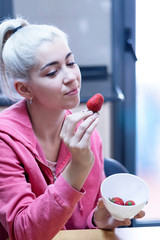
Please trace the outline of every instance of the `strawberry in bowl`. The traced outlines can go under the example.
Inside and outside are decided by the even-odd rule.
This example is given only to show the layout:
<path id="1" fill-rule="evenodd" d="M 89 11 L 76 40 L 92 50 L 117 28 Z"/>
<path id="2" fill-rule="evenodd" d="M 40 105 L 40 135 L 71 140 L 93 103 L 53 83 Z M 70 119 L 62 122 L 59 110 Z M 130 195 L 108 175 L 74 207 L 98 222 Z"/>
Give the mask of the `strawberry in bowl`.
<path id="1" fill-rule="evenodd" d="M 116 204 L 120 205 L 124 205 L 124 202 L 121 198 L 117 197 L 112 197 L 114 198 L 109 198 L 110 201 Z"/>

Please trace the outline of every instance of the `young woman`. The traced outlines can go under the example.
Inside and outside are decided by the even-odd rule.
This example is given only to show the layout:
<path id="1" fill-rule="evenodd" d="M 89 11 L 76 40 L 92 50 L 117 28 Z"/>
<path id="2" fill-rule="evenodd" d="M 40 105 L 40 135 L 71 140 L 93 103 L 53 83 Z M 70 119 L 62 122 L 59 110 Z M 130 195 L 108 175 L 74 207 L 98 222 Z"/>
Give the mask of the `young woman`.
<path id="1" fill-rule="evenodd" d="M 81 74 L 69 47 L 66 34 L 54 26 L 29 24 L 26 20 L 19 18 L 3 21 L 0 26 L 0 43 L 1 87 L 3 91 L 9 98 L 19 101 L 6 109 L 0 115 L 0 239 L 3 240 L 8 237 L 13 240 L 50 240 L 62 229 L 74 229 L 97 228 L 110 229 L 122 225 L 129 225 L 131 220 L 119 221 L 112 218 L 104 206 L 100 194 L 100 185 L 104 178 L 102 148 L 101 139 L 95 129 L 98 123 L 98 114 L 91 111 L 83 111 L 72 114 L 69 109 L 75 108 L 80 103 Z M 137 217 L 141 217 L 145 214 L 141 212 Z"/>

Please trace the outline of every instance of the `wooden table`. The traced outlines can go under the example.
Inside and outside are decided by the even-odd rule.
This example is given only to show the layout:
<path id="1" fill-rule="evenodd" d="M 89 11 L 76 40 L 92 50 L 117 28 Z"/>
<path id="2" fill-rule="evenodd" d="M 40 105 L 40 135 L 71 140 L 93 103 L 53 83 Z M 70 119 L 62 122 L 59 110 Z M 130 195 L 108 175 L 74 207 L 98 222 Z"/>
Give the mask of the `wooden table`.
<path id="1" fill-rule="evenodd" d="M 67 230 L 61 231 L 51 240 L 154 240 L 152 239 L 156 240 L 160 239 L 160 227 L 130 227 L 126 228 L 118 228 L 113 231 L 102 230 L 98 229 L 90 230 L 92 229 L 86 230 Z"/>

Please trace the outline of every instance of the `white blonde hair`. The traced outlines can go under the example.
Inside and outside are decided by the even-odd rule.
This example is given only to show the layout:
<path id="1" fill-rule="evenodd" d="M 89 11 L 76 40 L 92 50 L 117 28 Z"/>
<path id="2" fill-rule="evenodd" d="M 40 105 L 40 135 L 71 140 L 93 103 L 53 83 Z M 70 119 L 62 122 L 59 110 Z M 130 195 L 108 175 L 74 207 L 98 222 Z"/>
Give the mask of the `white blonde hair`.
<path id="1" fill-rule="evenodd" d="M 18 79 L 22 81 L 29 81 L 29 71 L 37 62 L 36 58 L 37 54 L 37 50 L 40 45 L 45 41 L 52 41 L 58 37 L 62 39 L 68 43 L 68 39 L 66 34 L 58 28 L 54 26 L 47 25 L 29 24 L 25 19 L 21 18 L 14 19 L 8 19 L 3 21 L 0 25 L 0 73 L 1 89 L 4 94 L 9 98 L 13 100 L 17 100 L 21 97 L 16 94 L 14 87 L 14 81 Z"/>

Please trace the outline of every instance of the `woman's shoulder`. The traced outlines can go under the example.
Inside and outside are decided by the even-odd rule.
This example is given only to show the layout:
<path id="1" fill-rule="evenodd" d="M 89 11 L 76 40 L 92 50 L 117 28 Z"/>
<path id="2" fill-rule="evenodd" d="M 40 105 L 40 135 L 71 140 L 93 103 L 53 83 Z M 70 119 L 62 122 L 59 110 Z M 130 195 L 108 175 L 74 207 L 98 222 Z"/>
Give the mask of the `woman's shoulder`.
<path id="1" fill-rule="evenodd" d="M 1 112 L 0 113 L 0 118 L 3 117 L 8 118 L 12 117 L 17 116 L 17 113 L 20 112 L 26 111 L 26 102 L 25 100 L 21 100 L 7 107 Z"/>
<path id="2" fill-rule="evenodd" d="M 27 109 L 25 100 L 22 100 L 8 107 L 0 113 L 0 133 L 4 133 L 11 136 L 15 139 L 23 141 L 22 140 L 30 139 L 33 134 L 32 127 Z M 33 141 L 33 136 L 32 139 Z"/>

